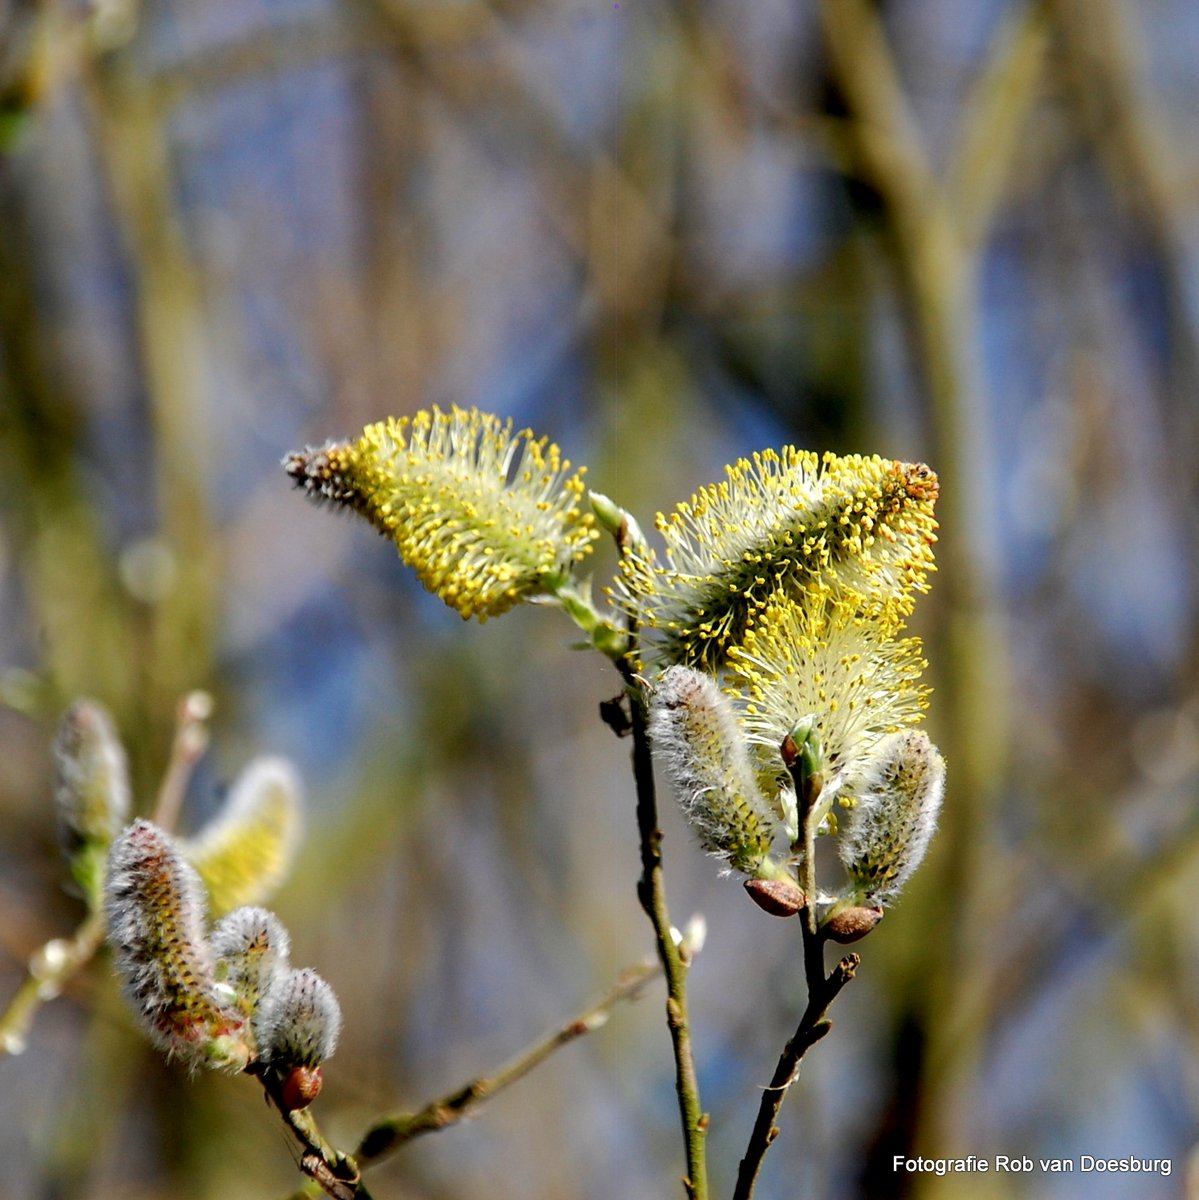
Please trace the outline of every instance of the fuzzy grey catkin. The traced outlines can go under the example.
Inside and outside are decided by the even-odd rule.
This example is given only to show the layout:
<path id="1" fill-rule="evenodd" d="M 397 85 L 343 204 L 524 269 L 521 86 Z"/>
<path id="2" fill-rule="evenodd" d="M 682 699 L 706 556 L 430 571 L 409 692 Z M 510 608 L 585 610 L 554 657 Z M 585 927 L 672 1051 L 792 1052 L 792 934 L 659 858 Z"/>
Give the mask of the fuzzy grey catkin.
<path id="1" fill-rule="evenodd" d="M 768 854 L 774 830 L 774 818 L 759 788 L 744 739 L 730 705 L 712 677 L 691 667 L 675 666 L 664 671 L 651 696 L 649 729 L 654 755 L 672 783 L 683 810 L 706 852 L 724 860 L 730 868 L 754 875 Z"/>
<path id="2" fill-rule="evenodd" d="M 334 1052 L 341 1027 L 340 1007 L 332 987 L 312 969 L 290 970 L 276 977 L 268 995 L 264 997 L 253 1022 L 260 1057 L 281 1073 L 295 1067 L 317 1067 Z"/>
<path id="3" fill-rule="evenodd" d="M 195 871 L 175 848 L 167 834 L 149 821 L 138 819 L 113 842 L 105 893 L 108 938 L 124 988 L 145 1026 L 160 1047 L 194 1067 L 203 1064 L 237 1071 L 245 1068 L 251 1057 L 243 1016 L 223 998 L 215 983 L 213 958 L 205 935 L 203 890 Z"/>
<path id="4" fill-rule="evenodd" d="M 271 911 L 255 906 L 243 906 L 228 914 L 213 929 L 209 943 L 215 960 L 214 975 L 218 986 L 228 989 L 233 994 L 233 1001 L 244 1014 L 252 1018 L 278 981 L 288 971 L 289 935 L 281 922 Z"/>
<path id="5" fill-rule="evenodd" d="M 841 795 L 854 801 L 839 847 L 840 856 L 860 897 L 883 904 L 892 901 L 922 861 L 935 828 L 944 790 L 945 766 L 942 756 L 924 732 L 907 730 L 885 736 L 866 761 L 851 773 Z"/>

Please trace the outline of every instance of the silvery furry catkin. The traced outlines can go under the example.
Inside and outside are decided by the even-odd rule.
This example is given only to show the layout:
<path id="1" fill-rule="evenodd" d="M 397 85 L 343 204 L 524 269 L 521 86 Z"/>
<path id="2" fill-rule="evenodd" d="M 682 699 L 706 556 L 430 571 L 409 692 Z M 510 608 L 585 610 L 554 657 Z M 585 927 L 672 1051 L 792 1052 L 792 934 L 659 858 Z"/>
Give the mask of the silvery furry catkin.
<path id="1" fill-rule="evenodd" d="M 685 814 L 705 850 L 737 869 L 753 875 L 765 858 L 772 840 L 773 817 L 758 787 L 746 745 L 729 703 L 712 677 L 689 666 L 673 666 L 662 674 L 651 697 L 649 730 L 655 757 L 670 779 Z"/>
<path id="2" fill-rule="evenodd" d="M 852 774 L 841 794 L 855 801 L 838 851 L 860 897 L 882 903 L 892 901 L 922 861 L 935 828 L 944 789 L 945 766 L 943 758 L 924 732 L 907 730 L 885 736 L 867 760 Z"/>
<path id="3" fill-rule="evenodd" d="M 216 985 L 212 955 L 205 936 L 203 889 L 195 872 L 175 848 L 167 834 L 149 821 L 138 819 L 112 843 L 105 896 L 108 937 L 125 990 L 148 1031 L 163 1049 L 193 1066 L 204 1064 L 237 1071 L 248 1065 L 252 1052 L 247 1042 L 245 1019 L 235 1006 L 226 1003 Z"/>

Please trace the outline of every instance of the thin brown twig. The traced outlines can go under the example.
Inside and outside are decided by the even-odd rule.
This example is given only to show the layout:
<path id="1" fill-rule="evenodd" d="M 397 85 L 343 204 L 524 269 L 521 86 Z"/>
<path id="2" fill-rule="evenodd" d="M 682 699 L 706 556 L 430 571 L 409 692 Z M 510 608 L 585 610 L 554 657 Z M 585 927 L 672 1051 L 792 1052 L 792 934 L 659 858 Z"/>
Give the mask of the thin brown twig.
<path id="1" fill-rule="evenodd" d="M 366 1200 L 368 1195 L 359 1177 L 362 1170 L 390 1156 L 416 1137 L 448 1128 L 471 1116 L 480 1105 L 531 1072 L 553 1053 L 604 1024 L 611 1010 L 620 1002 L 636 999 L 645 985 L 662 971 L 657 960 L 646 960 L 627 967 L 600 999 L 548 1035 L 533 1043 L 490 1076 L 476 1078 L 415 1111 L 383 1117 L 365 1132 L 352 1156 L 341 1156 L 326 1144 L 309 1116 L 286 1112 L 264 1078 L 264 1084 L 301 1148 L 300 1166 L 311 1181 L 288 1200 L 306 1200 L 322 1191 L 338 1200 Z"/>
<path id="2" fill-rule="evenodd" d="M 766 1153 L 780 1132 L 775 1122 L 790 1087 L 797 1077 L 801 1061 L 808 1049 L 823 1037 L 832 1027 L 824 1015 L 844 986 L 853 978 L 860 960 L 859 955 L 851 954 L 841 959 L 834 969 L 809 996 L 809 1000 L 795 1033 L 785 1046 L 769 1084 L 763 1093 L 754 1127 L 740 1166 L 732 1200 L 750 1200 Z M 812 947 L 805 929 L 805 963 L 808 959 Z M 822 940 L 817 937 L 816 950 L 820 952 Z"/>
<path id="3" fill-rule="evenodd" d="M 803 854 L 800 884 L 807 902 L 800 914 L 803 930 L 805 978 L 810 1002 L 818 993 L 824 981 L 823 942 L 819 932 L 817 916 L 816 839 L 818 790 L 814 795 L 808 788 L 804 770 L 799 762 L 792 762 L 789 767 L 798 796 L 804 807 L 802 823 Z"/>
<path id="4" fill-rule="evenodd" d="M 832 1028 L 826 1017 L 827 1010 L 855 973 L 860 960 L 856 954 L 845 956 L 826 978 L 824 971 L 825 932 L 820 928 L 817 911 L 816 838 L 823 811 L 819 801 L 823 785 L 822 775 L 788 737 L 781 748 L 803 813 L 801 831 L 803 854 L 800 869 L 800 885 L 808 901 L 799 914 L 802 923 L 804 964 L 808 1001 L 795 1033 L 785 1046 L 768 1087 L 764 1091 L 755 1123 L 738 1171 L 733 1200 L 751 1200 L 764 1159 L 779 1132 L 775 1122 L 790 1087 L 797 1076 L 802 1057 Z"/>
<path id="5" fill-rule="evenodd" d="M 553 1032 L 535 1042 L 491 1075 L 477 1078 L 428 1104 L 416 1112 L 395 1114 L 377 1121 L 362 1137 L 352 1158 L 362 1167 L 385 1158 L 416 1137 L 444 1129 L 471 1115 L 487 1099 L 526 1076 L 556 1051 L 604 1024 L 611 1009 L 619 1002 L 636 998 L 647 982 L 661 972 L 660 964 L 652 959 L 627 967 L 602 998 Z"/>

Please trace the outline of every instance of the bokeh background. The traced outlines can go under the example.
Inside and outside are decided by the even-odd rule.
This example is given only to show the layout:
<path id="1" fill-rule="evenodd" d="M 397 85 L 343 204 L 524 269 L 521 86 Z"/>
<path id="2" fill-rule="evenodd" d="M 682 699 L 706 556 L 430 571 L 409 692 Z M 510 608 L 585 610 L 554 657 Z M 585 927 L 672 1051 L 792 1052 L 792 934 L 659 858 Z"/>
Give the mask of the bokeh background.
<path id="1" fill-rule="evenodd" d="M 951 765 L 945 817 L 928 864 L 877 933 L 789 1101 L 759 1189 L 761 1200 L 1187 1196 L 1199 1107 L 1199 645 L 1196 640 L 1199 449 L 1199 8 L 1187 0 L 153 0 L 6 0 L 0 17 L 0 1007 L 17 988 L 30 953 L 80 920 L 56 854 L 48 744 L 57 714 L 79 693 L 108 704 L 128 741 L 143 812 L 165 764 L 176 697 L 199 686 L 216 696 L 212 749 L 193 782 L 184 824 L 197 825 L 253 753 L 290 756 L 307 782 L 307 835 L 298 869 L 274 904 L 292 930 L 296 957 L 334 982 L 347 1022 L 318 1110 L 330 1135 L 350 1146 L 372 1116 L 428 1100 L 496 1065 L 588 1003 L 653 946 L 633 891 L 639 869 L 627 753 L 596 716 L 617 678 L 556 612 L 524 608 L 486 626 L 466 625 L 420 588 L 367 526 L 308 506 L 277 466 L 284 452 L 431 404 L 478 404 L 552 436 L 603 490 L 648 521 L 743 454 L 781 443 L 929 461 L 942 477 L 940 572 L 916 615 L 937 690 L 928 725 Z M 0 1059 L 0 1195 L 17 1198 L 284 1197 L 300 1182 L 280 1127 L 250 1080 L 182 1076 L 136 1035 L 101 959 L 41 1010 L 24 1054 Z M 462 1126 L 418 1142 L 369 1178 L 389 1200 L 638 1200 L 681 1195 L 682 1156 L 660 991 L 652 989 Z M 729 1194 L 760 1092 L 803 1003 L 797 930 L 760 913 L 699 854 L 664 796 L 667 883 L 674 920 L 702 911 L 710 933 L 690 982 L 715 1197 Z M 1170 1158 L 1170 1177 L 1053 1174 L 916 1177 L 891 1170 L 894 1154 Z"/>

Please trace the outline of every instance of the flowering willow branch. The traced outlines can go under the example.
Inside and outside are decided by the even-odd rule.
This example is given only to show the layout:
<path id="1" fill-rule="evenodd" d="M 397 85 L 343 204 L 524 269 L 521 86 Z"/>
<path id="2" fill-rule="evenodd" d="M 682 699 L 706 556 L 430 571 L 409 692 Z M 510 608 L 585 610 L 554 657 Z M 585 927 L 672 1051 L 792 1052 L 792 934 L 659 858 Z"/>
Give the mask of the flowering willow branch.
<path id="1" fill-rule="evenodd" d="M 768 913 L 801 916 L 808 1007 L 781 1060 L 745 1158 L 739 1186 L 747 1197 L 775 1131 L 772 1122 L 803 1055 L 828 1027 L 823 1015 L 857 964 L 849 958 L 825 978 L 824 941 L 852 942 L 870 932 L 925 853 L 940 800 L 944 764 L 926 736 L 913 730 L 928 702 L 919 640 L 902 634 L 933 565 L 938 478 L 926 465 L 870 456 L 767 450 L 729 466 L 724 482 L 703 488 L 656 523 L 665 545 L 660 558 L 632 518 L 608 498 L 592 492 L 588 514 L 580 509 L 582 471 L 571 474 L 557 447 L 476 410 L 432 410 L 368 427 L 357 441 L 332 443 L 287 457 L 284 467 L 309 496 L 355 510 L 388 536 L 428 588 L 465 618 L 488 619 L 523 601 L 557 604 L 612 661 L 622 677 L 627 711 L 611 701 L 600 711 L 617 735 L 631 734 L 641 868 L 637 894 L 654 932 L 668 993 L 666 1006 L 687 1164 L 684 1186 L 691 1200 L 707 1198 L 706 1135 L 685 996 L 691 945 L 672 928 L 666 902 L 653 763 L 655 753 L 704 849 L 728 871 L 744 873 L 748 895 Z M 608 592 L 618 617 L 599 614 L 575 569 L 591 547 L 598 525 L 614 537 L 620 574 Z M 816 838 L 838 835 L 846 880 L 839 890 L 824 891 L 816 879 Z M 440 1127 L 451 1107 L 405 1118 L 401 1131 Z M 386 1124 L 377 1136 L 387 1146 L 398 1130 Z M 474 1101 L 469 1088 L 454 1104 Z"/>
<path id="2" fill-rule="evenodd" d="M 322 1063 L 334 1052 L 341 1024 L 340 1008 L 331 987 L 310 968 L 296 969 L 289 964 L 290 937 L 277 917 L 266 910 L 246 905 L 227 914 L 210 932 L 207 926 L 206 898 L 199 875 L 169 834 L 149 821 L 137 819 L 113 842 L 105 891 L 105 917 L 116 970 L 143 1029 L 171 1057 L 180 1059 L 193 1070 L 204 1067 L 255 1075 L 301 1147 L 300 1166 L 334 1200 L 366 1200 L 357 1165 L 325 1141 L 308 1107 L 322 1089 Z"/>
<path id="3" fill-rule="evenodd" d="M 943 783 L 943 763 L 925 734 L 913 730 L 927 704 L 920 641 L 904 635 L 905 622 L 932 566 L 938 479 L 927 466 L 858 456 L 812 455 L 786 448 L 735 463 L 723 483 L 703 488 L 657 525 L 667 544 L 664 565 L 648 550 L 624 556 L 618 599 L 659 635 L 646 654 L 648 669 L 659 668 L 650 703 L 654 750 L 703 849 L 748 878 L 744 888 L 759 907 L 778 917 L 800 916 L 808 1003 L 765 1093 L 738 1177 L 737 1200 L 750 1197 L 766 1152 L 778 1132 L 774 1122 L 805 1053 L 829 1029 L 825 1013 L 858 964 L 853 957 L 825 977 L 824 941 L 853 942 L 871 931 L 921 860 L 934 827 Z M 846 883 L 828 890 L 817 881 L 817 837 L 838 836 Z"/>
<path id="4" fill-rule="evenodd" d="M 66 981 L 93 957 L 107 936 L 119 975 L 145 1032 L 167 1053 L 194 1069 L 203 1066 L 257 1075 L 301 1147 L 301 1168 L 336 1200 L 368 1200 L 354 1163 L 325 1142 L 307 1108 L 321 1088 L 321 1062 L 334 1051 L 341 1013 L 331 988 L 314 971 L 289 967 L 289 935 L 274 914 L 246 904 L 273 891 L 289 868 L 299 832 L 299 780 L 290 764 L 278 758 L 256 758 L 246 768 L 217 817 L 190 842 L 174 839 L 164 827 L 141 818 L 127 825 L 131 802 L 125 752 L 108 712 L 93 700 L 79 700 L 62 716 L 54 742 L 56 807 L 62 848 L 89 914 L 71 939 L 52 939 L 31 958 L 28 977 L 0 1018 L 0 1053 L 20 1053 L 38 1004 L 59 994 Z M 155 815 L 173 824 L 196 763 L 207 746 L 211 697 L 194 691 L 180 702 L 169 762 L 158 794 Z M 227 915 L 209 932 L 208 910 Z"/>
<path id="5" fill-rule="evenodd" d="M 27 977 L 0 1017 L 0 1053 L 22 1053 L 38 1005 L 58 996 L 70 978 L 94 958 L 106 935 L 105 892 L 111 849 L 129 818 L 131 803 L 126 754 L 110 714 L 94 700 L 81 699 L 72 704 L 60 720 L 53 744 L 56 777 L 54 790 L 59 839 L 76 888 L 89 912 L 72 937 L 52 939 L 30 957 Z M 253 759 L 236 783 L 218 815 L 191 840 L 177 844 L 208 892 L 208 908 L 218 914 L 266 897 L 281 883 L 293 860 L 299 833 L 299 781 L 291 765 L 278 757 Z M 207 747 L 212 700 L 206 692 L 191 692 L 179 702 L 170 756 L 156 800 L 156 828 L 163 829 L 174 822 L 196 763 Z"/>

